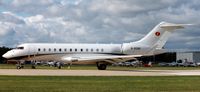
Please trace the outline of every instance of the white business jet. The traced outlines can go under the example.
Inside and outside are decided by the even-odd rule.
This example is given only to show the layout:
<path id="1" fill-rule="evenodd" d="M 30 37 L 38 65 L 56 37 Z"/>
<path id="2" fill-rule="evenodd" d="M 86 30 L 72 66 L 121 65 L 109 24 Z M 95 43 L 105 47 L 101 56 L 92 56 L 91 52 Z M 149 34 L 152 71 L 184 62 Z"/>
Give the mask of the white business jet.
<path id="1" fill-rule="evenodd" d="M 117 62 L 121 62 L 129 60 L 135 59 L 138 57 L 150 55 L 161 54 L 156 52 L 158 52 L 162 49 L 168 39 L 170 34 L 174 32 L 176 29 L 180 29 L 187 25 L 191 25 L 189 24 L 176 24 L 164 22 L 161 22 L 151 31 L 144 37 L 140 40 L 138 41 L 128 43 L 116 44 L 79 44 L 51 43 L 27 43 L 19 45 L 16 48 L 9 51 L 3 55 L 3 57 L 9 59 L 13 60 L 17 60 L 19 63 L 23 60 L 46 61 L 58 61 L 67 64 L 96 64 L 98 69 L 101 70 L 105 70 L 108 64 L 112 64 Z M 58 67 L 61 68 L 61 64 L 58 64 Z M 17 68 L 21 68 L 21 65 L 18 65 Z"/>

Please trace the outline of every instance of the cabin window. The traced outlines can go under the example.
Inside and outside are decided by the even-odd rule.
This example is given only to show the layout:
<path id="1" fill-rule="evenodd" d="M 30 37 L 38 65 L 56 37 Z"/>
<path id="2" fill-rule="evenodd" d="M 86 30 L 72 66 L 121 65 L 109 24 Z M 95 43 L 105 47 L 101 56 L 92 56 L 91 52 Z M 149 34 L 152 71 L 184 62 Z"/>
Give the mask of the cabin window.
<path id="1" fill-rule="evenodd" d="M 77 52 L 77 49 L 75 49 L 75 52 Z"/>
<path id="2" fill-rule="evenodd" d="M 51 51 L 50 47 L 49 49 L 49 53 Z"/>
<path id="3" fill-rule="evenodd" d="M 91 49 L 91 52 L 93 52 L 93 49 Z"/>
<path id="4" fill-rule="evenodd" d="M 54 48 L 54 52 L 56 52 L 56 48 Z"/>
<path id="5" fill-rule="evenodd" d="M 66 52 L 67 50 L 65 47 L 64 51 Z"/>
<path id="6" fill-rule="evenodd" d="M 59 51 L 61 52 L 62 50 L 60 47 Z"/>
<path id="7" fill-rule="evenodd" d="M 40 48 L 38 48 L 38 51 L 40 51 Z"/>
<path id="8" fill-rule="evenodd" d="M 83 49 L 80 49 L 81 52 L 83 52 Z"/>
<path id="9" fill-rule="evenodd" d="M 100 49 L 96 49 L 97 53 L 99 50 Z"/>
<path id="10" fill-rule="evenodd" d="M 103 50 L 105 49 L 101 49 L 101 52 L 105 51 Z"/>
<path id="11" fill-rule="evenodd" d="M 46 50 L 44 47 L 43 51 L 45 52 Z"/>
<path id="12" fill-rule="evenodd" d="M 132 50 L 135 48 L 131 47 L 131 51 Z"/>
<path id="13" fill-rule="evenodd" d="M 134 50 L 140 50 L 142 48 L 138 47 L 134 47 Z"/>
<path id="14" fill-rule="evenodd" d="M 88 52 L 88 49 L 86 49 L 86 52 Z"/>
<path id="15" fill-rule="evenodd" d="M 70 52 L 72 52 L 72 49 L 70 49 Z"/>

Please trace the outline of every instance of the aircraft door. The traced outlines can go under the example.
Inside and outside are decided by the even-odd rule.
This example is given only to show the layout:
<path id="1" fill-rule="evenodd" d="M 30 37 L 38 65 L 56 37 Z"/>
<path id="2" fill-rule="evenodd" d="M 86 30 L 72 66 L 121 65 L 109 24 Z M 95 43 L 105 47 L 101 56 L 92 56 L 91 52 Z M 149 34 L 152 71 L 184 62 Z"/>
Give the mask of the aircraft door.
<path id="1" fill-rule="evenodd" d="M 36 47 L 32 45 L 33 46 L 29 46 L 28 51 L 29 55 L 36 55 L 37 54 Z"/>

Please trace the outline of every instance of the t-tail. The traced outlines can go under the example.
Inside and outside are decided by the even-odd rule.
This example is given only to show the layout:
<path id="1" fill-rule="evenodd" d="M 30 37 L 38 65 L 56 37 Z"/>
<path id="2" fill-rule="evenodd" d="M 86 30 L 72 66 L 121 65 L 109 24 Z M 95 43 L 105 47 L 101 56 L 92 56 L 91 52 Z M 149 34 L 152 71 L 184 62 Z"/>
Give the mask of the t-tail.
<path id="1" fill-rule="evenodd" d="M 170 36 L 175 30 L 184 28 L 186 26 L 191 25 L 193 24 L 178 24 L 163 22 L 160 23 L 151 30 L 153 31 L 151 31 L 144 37 L 140 40 L 139 41 L 127 43 L 123 44 L 123 52 L 127 54 L 135 53 L 139 54 L 138 53 L 142 54 L 151 52 L 151 54 L 153 50 L 153 52 L 157 49 L 162 49 L 165 44 Z M 142 51 L 143 50 L 145 51 Z"/>

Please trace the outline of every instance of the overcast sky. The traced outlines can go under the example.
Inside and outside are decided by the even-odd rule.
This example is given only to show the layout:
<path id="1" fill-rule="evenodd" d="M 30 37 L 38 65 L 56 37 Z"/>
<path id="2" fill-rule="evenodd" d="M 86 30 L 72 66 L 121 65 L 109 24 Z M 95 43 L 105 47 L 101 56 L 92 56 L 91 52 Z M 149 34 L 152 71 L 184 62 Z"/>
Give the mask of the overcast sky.
<path id="1" fill-rule="evenodd" d="M 187 23 L 200 24 L 200 0 L 0 0 L 0 45 L 5 46 L 14 47 L 22 43 L 30 43 L 34 42 L 43 43 L 83 43 L 120 43 L 134 41 L 138 40 L 145 36 L 152 28 L 160 22 L 163 21 L 175 23 Z M 185 48 L 192 49 L 199 49 L 200 45 L 200 27 L 194 26 L 195 27 L 190 27 L 180 31 L 175 32 L 170 38 L 165 47 L 171 49 Z"/>

